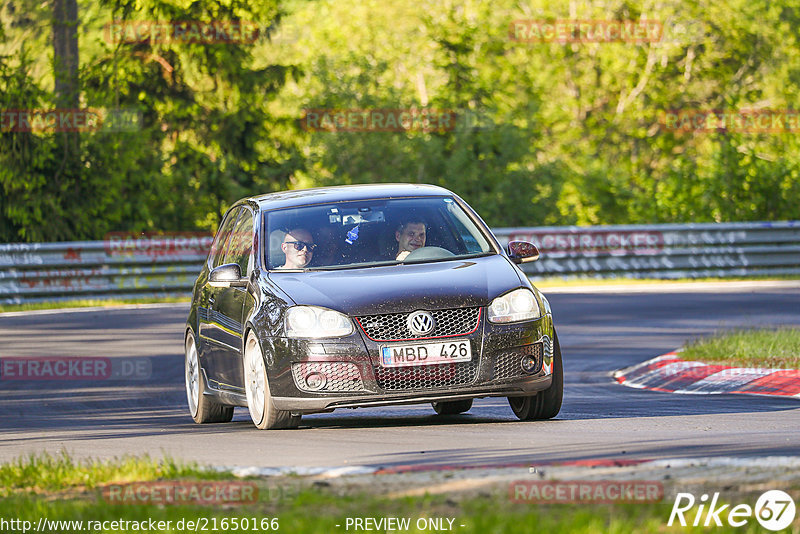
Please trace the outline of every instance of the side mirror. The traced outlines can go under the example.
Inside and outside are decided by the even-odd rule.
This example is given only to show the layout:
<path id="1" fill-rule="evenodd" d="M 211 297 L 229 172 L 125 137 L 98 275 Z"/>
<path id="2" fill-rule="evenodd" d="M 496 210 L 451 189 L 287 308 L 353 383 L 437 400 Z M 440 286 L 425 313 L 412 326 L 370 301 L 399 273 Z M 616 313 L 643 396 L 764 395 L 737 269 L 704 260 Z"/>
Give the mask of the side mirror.
<path id="1" fill-rule="evenodd" d="M 209 275 L 209 284 L 213 287 L 246 287 L 249 280 L 241 278 L 241 270 L 238 264 L 234 263 L 230 263 L 221 265 L 213 269 Z"/>
<path id="2" fill-rule="evenodd" d="M 525 241 L 510 241 L 507 246 L 508 255 L 514 263 L 518 264 L 535 261 L 539 258 L 540 253 L 537 247 L 532 243 Z"/>

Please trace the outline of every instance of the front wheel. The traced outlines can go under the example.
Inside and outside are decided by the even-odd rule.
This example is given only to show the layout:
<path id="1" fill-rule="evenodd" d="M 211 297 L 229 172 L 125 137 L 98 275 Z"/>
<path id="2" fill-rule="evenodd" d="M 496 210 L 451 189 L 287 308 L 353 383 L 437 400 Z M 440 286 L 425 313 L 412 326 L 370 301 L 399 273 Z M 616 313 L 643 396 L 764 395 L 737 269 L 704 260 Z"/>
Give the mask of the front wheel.
<path id="1" fill-rule="evenodd" d="M 190 415 L 196 423 L 218 423 L 232 421 L 234 407 L 218 403 L 211 398 L 203 394 L 205 390 L 205 377 L 199 365 L 199 359 L 195 341 L 194 334 L 190 332 L 186 337 L 185 348 L 185 384 Z"/>
<path id="2" fill-rule="evenodd" d="M 289 411 L 279 410 L 274 407 L 268 383 L 264 358 L 258 340 L 251 331 L 248 336 L 245 348 L 244 363 L 245 387 L 249 412 L 252 420 L 256 427 L 263 430 L 268 429 L 296 428 L 299 424 L 301 416 L 297 415 L 293 416 Z"/>
<path id="3" fill-rule="evenodd" d="M 559 412 L 562 404 L 563 392 L 563 367 L 560 346 L 557 336 L 554 331 L 553 371 L 552 376 L 552 382 L 550 387 L 531 396 L 517 397 L 508 397 L 509 403 L 515 415 L 521 420 L 540 420 L 554 418 Z"/>

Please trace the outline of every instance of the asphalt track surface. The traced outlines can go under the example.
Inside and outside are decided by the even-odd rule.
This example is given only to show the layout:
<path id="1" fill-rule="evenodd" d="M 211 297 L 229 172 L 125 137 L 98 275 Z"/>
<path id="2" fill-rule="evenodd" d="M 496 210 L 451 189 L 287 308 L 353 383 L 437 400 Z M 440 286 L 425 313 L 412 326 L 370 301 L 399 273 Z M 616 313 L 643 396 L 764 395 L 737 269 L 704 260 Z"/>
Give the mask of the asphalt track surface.
<path id="1" fill-rule="evenodd" d="M 0 317 L 0 358 L 20 356 L 98 356 L 114 358 L 150 358 L 153 376 L 147 381 L 27 381 L 0 379 L 0 462 L 31 453 L 67 451 L 76 457 L 111 458 L 127 454 L 165 456 L 220 466 L 371 466 L 496 465 L 612 458 L 630 460 L 686 457 L 798 455 L 800 449 L 800 405 L 798 399 L 737 395 L 683 395 L 637 390 L 617 385 L 610 372 L 670 351 L 691 339 L 722 329 L 760 325 L 800 325 L 800 288 L 745 289 L 714 292 L 646 293 L 559 293 L 549 295 L 564 354 L 565 402 L 555 421 L 518 422 L 504 398 L 480 399 L 466 416 L 438 417 L 428 405 L 338 411 L 304 417 L 299 430 L 258 432 L 245 409 L 237 408 L 233 423 L 196 426 L 188 415 L 183 383 L 182 333 L 188 305 L 167 305 L 135 309 L 49 313 Z"/>

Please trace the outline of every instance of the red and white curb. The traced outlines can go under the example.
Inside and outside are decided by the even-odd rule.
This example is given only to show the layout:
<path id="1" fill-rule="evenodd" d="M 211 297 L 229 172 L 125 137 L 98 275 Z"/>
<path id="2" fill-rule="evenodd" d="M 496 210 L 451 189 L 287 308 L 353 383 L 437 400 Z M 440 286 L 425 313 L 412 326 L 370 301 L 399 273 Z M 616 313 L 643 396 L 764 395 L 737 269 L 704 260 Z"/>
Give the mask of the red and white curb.
<path id="1" fill-rule="evenodd" d="M 651 459 L 633 459 L 600 458 L 579 460 L 523 462 L 469 465 L 455 464 L 414 464 L 390 466 L 374 466 L 364 465 L 342 466 L 300 467 L 299 466 L 273 467 L 243 466 L 215 466 L 210 469 L 216 472 L 229 473 L 237 477 L 262 477 L 295 476 L 321 478 L 335 478 L 362 475 L 391 475 L 453 471 L 490 470 L 520 468 L 528 469 L 532 466 L 573 467 L 579 468 L 618 467 L 629 467 L 651 462 Z"/>
<path id="2" fill-rule="evenodd" d="M 619 383 L 630 387 L 658 391 L 691 394 L 721 394 L 725 393 L 767 395 L 800 398 L 800 370 L 765 368 L 740 368 L 723 365 L 715 365 L 683 360 L 678 355 L 680 351 L 676 350 L 636 365 L 616 371 L 613 376 Z"/>
<path id="3" fill-rule="evenodd" d="M 319 478 L 335 478 L 360 475 L 379 475 L 453 471 L 523 468 L 527 469 L 533 466 L 580 467 L 588 468 L 607 467 L 628 467 L 650 462 L 650 459 L 632 459 L 601 458 L 577 460 L 502 463 L 473 465 L 451 464 L 413 464 L 390 466 L 373 466 L 367 465 L 302 467 L 296 466 L 274 467 L 242 466 L 213 466 L 211 471 L 229 473 L 237 477 L 258 477 L 301 476 Z"/>

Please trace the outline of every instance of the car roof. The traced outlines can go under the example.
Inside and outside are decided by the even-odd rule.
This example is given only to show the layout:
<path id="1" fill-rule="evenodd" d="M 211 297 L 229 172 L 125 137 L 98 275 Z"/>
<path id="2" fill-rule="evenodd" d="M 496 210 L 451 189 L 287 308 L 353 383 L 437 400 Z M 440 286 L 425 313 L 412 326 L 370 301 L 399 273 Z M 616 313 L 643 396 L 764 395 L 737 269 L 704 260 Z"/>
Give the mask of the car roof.
<path id="1" fill-rule="evenodd" d="M 268 210 L 298 207 L 303 205 L 358 200 L 429 196 L 455 196 L 452 192 L 444 188 L 427 184 L 408 184 L 396 183 L 394 184 L 372 184 L 337 186 L 284 191 L 266 194 L 243 199 L 243 202 L 254 203 L 262 210 Z"/>

